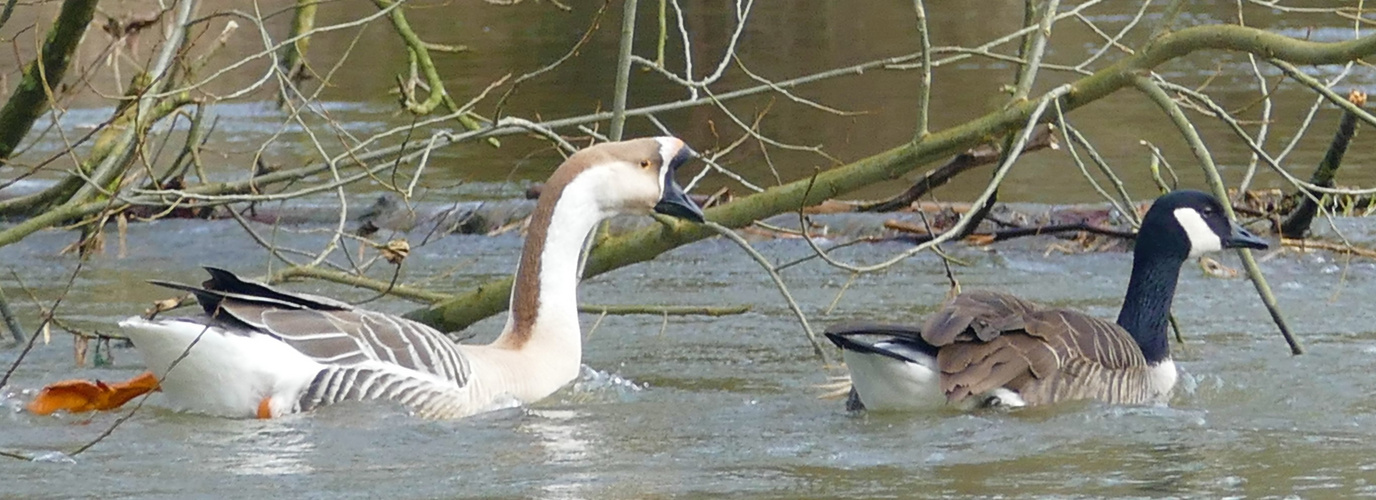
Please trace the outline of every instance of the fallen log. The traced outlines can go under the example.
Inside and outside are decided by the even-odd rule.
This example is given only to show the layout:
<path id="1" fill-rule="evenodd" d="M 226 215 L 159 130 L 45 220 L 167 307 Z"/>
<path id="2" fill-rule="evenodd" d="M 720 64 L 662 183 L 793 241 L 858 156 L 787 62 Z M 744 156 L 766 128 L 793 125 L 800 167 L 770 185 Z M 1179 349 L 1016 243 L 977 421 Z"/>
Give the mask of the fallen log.
<path id="1" fill-rule="evenodd" d="M 1074 223 L 1051 224 L 1027 227 L 1016 227 L 988 232 L 971 234 L 964 239 L 969 243 L 980 245 L 987 245 L 993 243 L 1021 237 L 1057 234 L 1071 232 L 1080 232 L 1107 236 L 1129 240 L 1133 240 L 1136 236 L 1135 232 L 1103 227 L 1081 221 Z M 884 227 L 905 233 L 901 240 L 917 244 L 929 241 L 936 237 L 924 228 L 899 221 L 885 221 Z"/>

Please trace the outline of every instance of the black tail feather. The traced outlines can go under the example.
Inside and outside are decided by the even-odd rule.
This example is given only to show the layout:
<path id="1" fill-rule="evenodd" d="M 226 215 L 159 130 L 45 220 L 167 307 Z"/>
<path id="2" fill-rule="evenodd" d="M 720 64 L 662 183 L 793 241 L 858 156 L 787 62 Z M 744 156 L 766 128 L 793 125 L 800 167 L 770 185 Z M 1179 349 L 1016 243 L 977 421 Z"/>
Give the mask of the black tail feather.
<path id="1" fill-rule="evenodd" d="M 881 355 L 902 361 L 919 362 L 904 355 L 876 345 L 880 342 L 901 345 L 933 357 L 937 355 L 938 348 L 922 340 L 920 328 L 908 325 L 869 323 L 848 323 L 831 326 L 823 333 L 833 344 L 844 350 Z M 876 337 L 883 337 L 874 343 L 858 337 Z"/>
<path id="2" fill-rule="evenodd" d="M 346 304 L 320 297 L 283 292 L 263 284 L 243 279 L 229 271 L 212 267 L 205 267 L 212 277 L 199 287 L 185 284 L 160 280 L 148 280 L 148 283 L 163 287 L 192 293 L 208 316 L 219 317 L 226 300 L 289 309 L 340 310 L 345 310 L 351 308 Z"/>
<path id="3" fill-rule="evenodd" d="M 318 297 L 283 292 L 264 284 L 243 279 L 230 271 L 205 265 L 204 269 L 211 275 L 211 279 L 203 283 L 205 289 L 225 292 L 229 295 L 237 295 L 268 299 L 295 305 L 303 308 L 319 310 L 340 310 L 349 309 L 348 305 L 331 300 Z"/>
<path id="4" fill-rule="evenodd" d="M 895 324 L 868 322 L 852 322 L 833 325 L 825 329 L 825 333 L 834 333 L 843 335 L 856 334 L 882 334 L 902 337 L 921 338 L 921 328 L 913 325 Z"/>
<path id="5" fill-rule="evenodd" d="M 289 309 L 303 309 L 302 305 L 295 303 L 278 300 L 273 298 L 223 291 L 206 287 L 198 287 L 180 283 L 157 280 L 147 280 L 148 283 L 166 288 L 192 293 L 207 315 L 213 317 L 217 317 L 225 300 L 230 300 L 274 306 Z"/>

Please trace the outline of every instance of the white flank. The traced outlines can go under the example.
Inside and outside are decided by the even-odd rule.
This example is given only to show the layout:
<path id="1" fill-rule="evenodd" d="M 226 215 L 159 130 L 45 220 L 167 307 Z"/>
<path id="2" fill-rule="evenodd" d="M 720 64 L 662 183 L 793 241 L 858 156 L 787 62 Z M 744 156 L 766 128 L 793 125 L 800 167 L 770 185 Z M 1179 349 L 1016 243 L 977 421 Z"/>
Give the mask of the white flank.
<path id="1" fill-rule="evenodd" d="M 946 405 L 946 399 L 939 386 L 939 377 L 935 369 L 935 358 L 918 359 L 926 363 L 917 363 L 898 360 L 894 358 L 871 353 L 843 350 L 843 357 L 849 369 L 853 385 L 866 409 L 873 411 L 896 411 L 937 409 Z"/>
<path id="2" fill-rule="evenodd" d="M 1153 400 L 1160 403 L 1165 403 L 1169 400 L 1169 396 L 1178 379 L 1178 372 L 1175 363 L 1169 358 L 1149 367 L 1150 371 L 1148 381 Z"/>
<path id="3" fill-rule="evenodd" d="M 1025 407 L 1027 404 L 1023 398 L 1016 392 L 1004 387 L 1000 387 L 982 394 L 969 396 L 960 404 L 962 409 L 968 411 L 987 407 L 1008 409 Z"/>
<path id="4" fill-rule="evenodd" d="M 223 417 L 254 417 L 262 399 L 271 397 L 270 406 L 273 416 L 291 413 L 301 393 L 323 366 L 277 339 L 259 333 L 229 332 L 217 327 L 173 319 L 149 321 L 136 316 L 118 323 L 143 357 L 147 366 L 159 378 L 162 391 L 171 405 L 182 409 Z"/>
<path id="5" fill-rule="evenodd" d="M 1208 252 L 1218 251 L 1222 249 L 1221 239 L 1209 226 L 1194 208 L 1179 208 L 1174 211 L 1175 217 L 1186 233 L 1191 245 L 1190 258 L 1197 257 Z"/>

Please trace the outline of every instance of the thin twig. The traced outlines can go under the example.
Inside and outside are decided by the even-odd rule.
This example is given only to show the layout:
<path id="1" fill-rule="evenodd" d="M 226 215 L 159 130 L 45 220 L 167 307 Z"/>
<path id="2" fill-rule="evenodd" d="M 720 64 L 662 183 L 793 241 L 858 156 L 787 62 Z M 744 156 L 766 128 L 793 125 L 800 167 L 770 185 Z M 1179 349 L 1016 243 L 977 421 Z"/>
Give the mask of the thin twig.
<path id="1" fill-rule="evenodd" d="M 914 140 L 919 141 L 929 135 L 930 90 L 932 82 L 931 61 L 931 46 L 929 30 L 923 0 L 913 0 L 917 24 L 921 69 L 918 109 L 918 119 Z"/>
<path id="2" fill-rule="evenodd" d="M 830 365 L 829 361 L 825 351 L 820 344 L 805 315 L 792 296 L 784 282 L 774 266 L 762 255 L 757 251 L 743 238 L 729 228 L 710 221 L 705 223 L 706 226 L 740 246 L 743 250 L 765 269 L 787 302 L 789 307 L 797 317 L 816 355 L 821 361 L 823 365 Z"/>
<path id="3" fill-rule="evenodd" d="M 622 139 L 626 116 L 626 103 L 629 90 L 629 78 L 635 29 L 637 0 L 623 0 L 624 6 L 617 64 L 612 114 L 608 136 L 613 141 L 618 141 Z"/>
<path id="4" fill-rule="evenodd" d="M 0 313 L 9 332 L 12 340 L 16 345 L 25 342 L 24 332 L 21 326 L 10 307 L 2 286 L 0 286 Z"/>
<path id="5" fill-rule="evenodd" d="M 12 375 L 33 348 L 38 338 L 42 337 L 41 333 L 49 326 L 57 310 L 67 297 L 73 286 L 76 278 L 83 269 L 89 257 L 89 253 L 82 253 L 75 268 L 70 275 L 60 294 L 50 307 L 43 311 L 41 323 L 30 336 L 24 348 L 0 379 L 0 387 L 5 387 Z"/>

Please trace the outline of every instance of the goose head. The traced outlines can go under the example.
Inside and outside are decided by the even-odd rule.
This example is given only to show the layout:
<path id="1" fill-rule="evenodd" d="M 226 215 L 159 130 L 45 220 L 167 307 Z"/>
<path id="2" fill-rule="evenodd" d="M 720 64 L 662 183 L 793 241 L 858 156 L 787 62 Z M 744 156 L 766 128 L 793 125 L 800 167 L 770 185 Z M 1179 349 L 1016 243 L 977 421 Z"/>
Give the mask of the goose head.
<path id="1" fill-rule="evenodd" d="M 1266 249 L 1267 243 L 1228 218 L 1220 202 L 1209 194 L 1192 190 L 1178 190 L 1162 196 L 1155 201 L 1143 219 L 1137 245 L 1139 249 L 1151 248 L 1163 255 L 1185 260 L 1210 252 L 1233 248 Z"/>
<path id="2" fill-rule="evenodd" d="M 678 167 L 691 159 L 693 153 L 682 140 L 672 137 L 653 137 L 598 144 L 581 150 L 569 157 L 546 185 L 560 189 L 572 183 L 583 185 L 597 193 L 593 200 L 603 214 L 647 214 L 654 212 L 698 222 L 704 222 L 704 214 L 676 182 L 674 177 Z"/>

